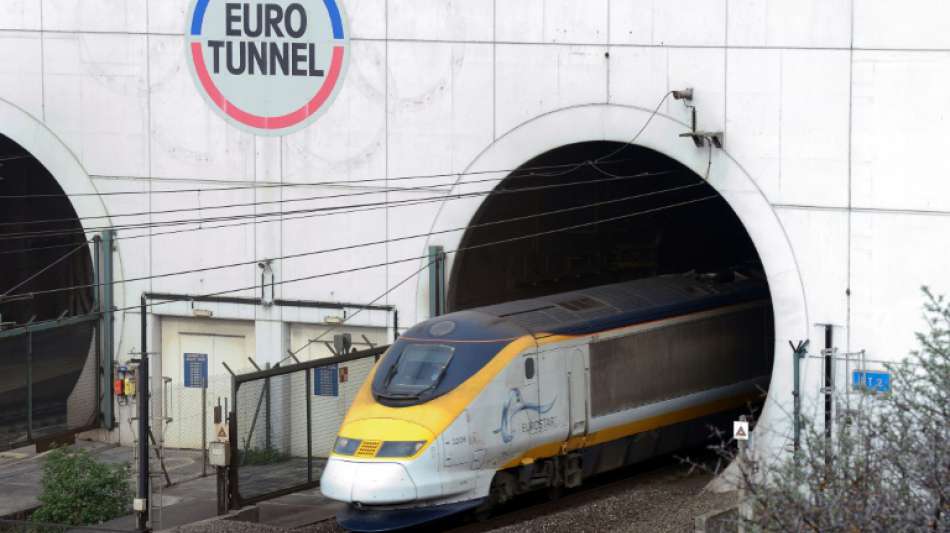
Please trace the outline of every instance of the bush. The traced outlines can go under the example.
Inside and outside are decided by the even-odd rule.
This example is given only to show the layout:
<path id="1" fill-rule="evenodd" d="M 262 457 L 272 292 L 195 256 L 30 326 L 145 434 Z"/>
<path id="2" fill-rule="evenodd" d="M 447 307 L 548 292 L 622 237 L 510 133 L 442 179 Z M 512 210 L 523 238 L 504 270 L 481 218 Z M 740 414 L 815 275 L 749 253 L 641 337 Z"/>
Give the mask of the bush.
<path id="1" fill-rule="evenodd" d="M 950 305 L 941 297 L 934 296 L 925 288 L 924 315 L 929 331 L 916 334 L 920 347 L 901 363 L 886 365 L 892 376 L 890 393 L 865 392 L 856 398 L 839 397 L 836 401 L 839 413 L 832 439 L 826 439 L 822 425 L 804 416 L 801 451 L 774 458 L 758 457 L 752 452 L 746 461 L 738 462 L 738 485 L 747 495 L 744 523 L 747 531 L 818 531 L 823 532 L 882 531 L 950 531 Z M 736 455 L 723 445 L 719 450 L 731 459 Z"/>
<path id="2" fill-rule="evenodd" d="M 42 490 L 40 498 L 41 506 L 32 516 L 33 521 L 72 525 L 86 525 L 97 524 L 127 514 L 131 498 L 128 465 L 109 465 L 96 461 L 87 451 L 59 448 L 50 452 L 43 467 Z"/>
<path id="3" fill-rule="evenodd" d="M 288 461 L 290 456 L 272 448 L 253 448 L 240 451 L 238 451 L 238 464 L 243 465 L 260 465 L 273 464 Z"/>

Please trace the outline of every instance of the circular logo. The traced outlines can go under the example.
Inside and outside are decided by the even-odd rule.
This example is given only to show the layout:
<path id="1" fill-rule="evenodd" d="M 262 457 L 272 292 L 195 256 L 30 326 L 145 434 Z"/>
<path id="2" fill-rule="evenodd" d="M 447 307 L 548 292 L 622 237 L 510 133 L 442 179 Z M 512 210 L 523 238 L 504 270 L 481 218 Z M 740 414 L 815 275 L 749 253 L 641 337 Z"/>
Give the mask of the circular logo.
<path id="1" fill-rule="evenodd" d="M 186 31 L 186 54 L 197 86 L 211 106 L 230 123 L 255 134 L 283 135 L 306 126 L 329 106 L 339 89 L 348 62 L 349 40 L 343 14 L 336 0 L 276 0 L 258 1 L 192 0 Z"/>

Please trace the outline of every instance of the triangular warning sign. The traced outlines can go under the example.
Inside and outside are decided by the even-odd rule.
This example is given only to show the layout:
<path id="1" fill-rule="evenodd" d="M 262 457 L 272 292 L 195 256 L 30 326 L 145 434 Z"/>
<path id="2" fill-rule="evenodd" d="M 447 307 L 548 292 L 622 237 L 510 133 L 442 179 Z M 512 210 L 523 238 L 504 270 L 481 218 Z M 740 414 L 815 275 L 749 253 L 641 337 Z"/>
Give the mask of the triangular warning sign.
<path id="1" fill-rule="evenodd" d="M 735 435 L 736 438 L 746 438 L 747 434 L 743 426 L 739 425 L 737 428 Z"/>
<path id="2" fill-rule="evenodd" d="M 225 427 L 221 426 L 218 431 L 217 436 L 218 439 L 226 439 L 227 437 L 227 433 L 224 428 Z"/>

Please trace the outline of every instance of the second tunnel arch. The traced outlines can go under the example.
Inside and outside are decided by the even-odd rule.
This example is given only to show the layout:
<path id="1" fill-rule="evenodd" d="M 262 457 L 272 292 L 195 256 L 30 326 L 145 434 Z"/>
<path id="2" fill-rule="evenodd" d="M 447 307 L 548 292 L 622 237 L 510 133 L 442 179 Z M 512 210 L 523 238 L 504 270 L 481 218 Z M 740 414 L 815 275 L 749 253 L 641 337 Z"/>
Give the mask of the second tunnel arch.
<path id="1" fill-rule="evenodd" d="M 729 152 L 728 140 L 723 150 L 698 148 L 678 135 L 689 127 L 683 120 L 642 107 L 607 104 L 593 104 L 564 108 L 535 117 L 511 129 L 483 150 L 463 171 L 454 190 L 467 192 L 492 190 L 495 183 L 466 185 L 464 175 L 472 173 L 504 179 L 510 172 L 536 157 L 561 147 L 595 141 L 623 143 L 647 121 L 651 121 L 634 143 L 663 155 L 692 171 L 695 176 L 704 176 L 708 184 L 723 198 L 746 231 L 757 253 L 770 290 L 774 320 L 774 368 L 765 407 L 759 421 L 759 427 L 766 427 L 757 445 L 768 451 L 780 452 L 784 436 L 791 431 L 788 403 L 792 397 L 791 352 L 786 345 L 789 340 L 808 338 L 808 313 L 800 273 L 792 247 L 778 216 L 756 181 Z M 431 230 L 437 232 L 473 223 L 484 200 L 482 196 L 471 196 L 464 199 L 445 202 L 436 215 Z M 462 233 L 445 232 L 432 236 L 427 244 L 440 245 L 450 252 L 462 245 Z M 416 291 L 417 321 L 425 318 L 428 289 L 424 280 L 419 280 Z M 448 271 L 455 274 L 457 257 L 452 252 L 448 256 Z M 449 291 L 458 278 L 449 277 Z"/>

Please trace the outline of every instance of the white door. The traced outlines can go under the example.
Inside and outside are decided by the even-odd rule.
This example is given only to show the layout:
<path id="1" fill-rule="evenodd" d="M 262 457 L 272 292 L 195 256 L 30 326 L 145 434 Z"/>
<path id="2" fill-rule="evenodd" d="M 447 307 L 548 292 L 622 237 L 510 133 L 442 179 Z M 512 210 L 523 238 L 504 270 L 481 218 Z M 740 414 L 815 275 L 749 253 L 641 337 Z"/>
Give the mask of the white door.
<path id="1" fill-rule="evenodd" d="M 179 353 L 163 354 L 165 365 L 165 376 L 171 379 L 165 390 L 168 396 L 165 401 L 172 419 L 165 432 L 165 446 L 176 448 L 201 449 L 203 441 L 202 427 L 204 423 L 206 441 L 213 440 L 213 408 L 218 402 L 230 397 L 231 376 L 221 363 L 226 363 L 234 371 L 245 368 L 249 365 L 246 357 L 244 336 L 195 334 L 183 333 L 179 335 Z M 206 389 L 185 386 L 185 353 L 206 357 L 208 377 Z"/>
<path id="2" fill-rule="evenodd" d="M 588 381 L 587 356 L 586 349 L 574 348 L 569 351 L 566 363 L 567 369 L 568 392 L 569 400 L 569 437 L 581 436 L 586 434 L 588 430 L 587 412 L 588 408 Z"/>

